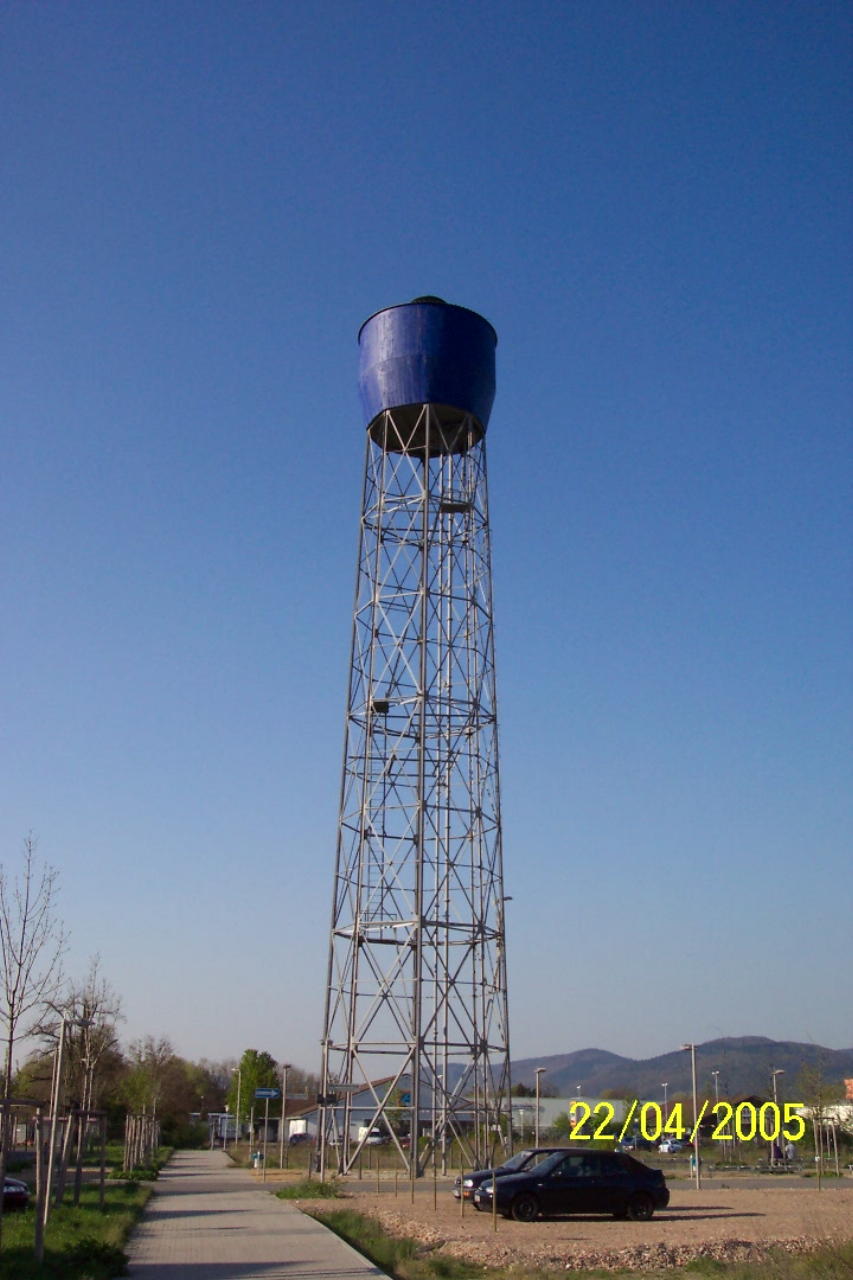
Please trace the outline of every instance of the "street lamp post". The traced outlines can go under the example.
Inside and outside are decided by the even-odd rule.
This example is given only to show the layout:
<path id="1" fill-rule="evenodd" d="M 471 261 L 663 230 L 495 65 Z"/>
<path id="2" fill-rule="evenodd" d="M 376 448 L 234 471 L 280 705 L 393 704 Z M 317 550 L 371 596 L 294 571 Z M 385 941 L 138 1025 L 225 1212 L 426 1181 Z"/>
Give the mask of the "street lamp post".
<path id="1" fill-rule="evenodd" d="M 669 1082 L 662 1082 L 662 1086 L 664 1093 L 664 1102 L 663 1106 L 664 1114 L 664 1128 L 665 1130 L 668 1123 L 668 1109 L 667 1094 Z"/>
<path id="2" fill-rule="evenodd" d="M 785 1074 L 784 1069 L 774 1069 L 771 1076 L 774 1106 L 774 1124 L 775 1122 L 775 1117 L 779 1117 L 778 1116 L 777 1076 Z M 775 1167 L 774 1140 L 769 1143 L 770 1160 L 769 1161 L 771 1167 Z"/>
<path id="3" fill-rule="evenodd" d="M 535 1117 L 534 1121 L 535 1129 L 535 1141 L 534 1145 L 538 1148 L 540 1141 L 540 1102 L 541 1090 L 540 1086 L 541 1074 L 548 1069 L 542 1067 L 535 1068 Z"/>
<path id="4" fill-rule="evenodd" d="M 698 1117 L 697 1079 L 696 1072 L 696 1043 L 685 1043 L 680 1047 L 685 1051 L 689 1050 L 691 1054 L 693 1107 L 694 1130 L 693 1137 L 693 1152 L 695 1179 L 695 1186 L 698 1191 L 701 1186 L 701 1178 L 699 1158 L 699 1129 L 697 1121 Z"/>
<path id="5" fill-rule="evenodd" d="M 63 1012 L 61 1016 L 60 1033 L 55 1057 L 51 1103 L 51 1117 L 46 1179 L 46 1191 L 42 1208 L 43 1218 L 43 1223 L 46 1227 L 49 1218 L 51 1195 L 51 1189 L 55 1151 L 58 1107 L 61 1085 L 62 1063 L 64 1047 L 67 1013 Z"/>
<path id="6" fill-rule="evenodd" d="M 719 1101 L 719 1069 L 716 1069 L 711 1072 L 714 1082 L 715 1096 L 715 1115 L 717 1112 Z M 723 1144 L 723 1158 L 726 1159 L 726 1145 L 724 1139 Z"/>
<path id="7" fill-rule="evenodd" d="M 234 1069 L 238 1077 L 238 1083 L 236 1107 L 235 1122 L 235 1150 L 239 1141 L 240 1125 L 241 1089 L 242 1072 L 240 1065 Z"/>
<path id="8" fill-rule="evenodd" d="M 288 1153 L 287 1150 L 285 1130 L 286 1126 L 287 1075 L 292 1064 L 286 1062 L 282 1064 L 282 1094 L 280 1128 L 280 1169 L 285 1167 L 285 1160 Z"/>

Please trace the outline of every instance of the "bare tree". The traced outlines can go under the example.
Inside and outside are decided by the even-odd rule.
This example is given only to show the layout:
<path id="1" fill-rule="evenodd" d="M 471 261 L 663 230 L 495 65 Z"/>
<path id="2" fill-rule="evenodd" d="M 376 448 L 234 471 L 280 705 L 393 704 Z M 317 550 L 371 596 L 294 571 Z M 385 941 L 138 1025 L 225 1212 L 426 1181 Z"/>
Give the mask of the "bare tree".
<path id="1" fill-rule="evenodd" d="M 56 913 L 58 871 L 47 865 L 39 866 L 36 857 L 36 842 L 31 833 L 24 839 L 24 863 L 20 874 L 11 880 L 4 867 L 0 866 L 0 984 L 0 1023 L 3 1027 L 5 1058 L 3 1073 L 3 1090 L 5 1098 L 10 1095 L 13 1067 L 13 1051 L 21 1020 L 34 1011 L 41 1011 L 55 1000 L 62 982 L 62 960 L 66 943 L 64 928 Z"/>
<path id="2" fill-rule="evenodd" d="M 812 1063 L 803 1064 L 797 1080 L 797 1088 L 812 1122 L 818 1190 L 822 1185 L 822 1177 L 826 1171 L 825 1166 L 834 1145 L 837 1165 L 837 1136 L 835 1132 L 836 1105 L 844 1099 L 844 1087 L 841 1081 L 827 1079 L 824 1053 L 820 1050 Z"/>
<path id="3" fill-rule="evenodd" d="M 65 945 L 64 929 L 56 914 L 57 870 L 47 865 L 39 866 L 36 855 L 36 842 L 31 833 L 25 838 L 23 865 L 18 875 L 11 879 L 4 867 L 0 866 L 0 1015 L 5 1051 L 2 1120 L 0 1127 L 0 1185 L 5 1174 L 9 1134 L 9 1105 L 13 1068 L 13 1051 L 21 1022 L 27 1015 L 41 1011 L 55 999 L 62 980 L 61 966 Z M 0 1228 L 2 1223 L 2 1200 L 0 1196 Z"/>
<path id="4" fill-rule="evenodd" d="M 98 1102 L 98 1068 L 105 1056 L 118 1045 L 117 1024 L 123 1017 L 121 1010 L 121 999 L 100 971 L 100 957 L 96 954 L 90 961 L 88 973 L 83 983 L 70 988 L 64 1006 L 67 1027 L 66 1038 L 71 1079 L 71 1092 L 79 1101 L 85 1112 L 93 1110 Z"/>

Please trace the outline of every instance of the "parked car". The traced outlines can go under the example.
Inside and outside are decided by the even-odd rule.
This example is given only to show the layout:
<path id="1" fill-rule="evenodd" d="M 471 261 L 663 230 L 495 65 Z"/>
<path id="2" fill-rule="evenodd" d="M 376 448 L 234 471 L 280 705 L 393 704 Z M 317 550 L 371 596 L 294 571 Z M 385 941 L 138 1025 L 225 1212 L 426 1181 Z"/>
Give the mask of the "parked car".
<path id="1" fill-rule="evenodd" d="M 685 1149 L 686 1145 L 683 1141 L 673 1138 L 666 1138 L 659 1144 L 658 1149 L 659 1153 L 669 1154 L 678 1152 Z"/>
<path id="2" fill-rule="evenodd" d="M 619 1144 L 622 1150 L 642 1150 L 651 1151 L 655 1150 L 653 1142 L 641 1136 L 629 1135 Z"/>
<path id="3" fill-rule="evenodd" d="M 386 1130 L 379 1126 L 374 1126 L 365 1132 L 363 1127 L 359 1134 L 359 1139 L 363 1138 L 365 1146 L 373 1146 L 386 1145 L 391 1142 L 391 1136 Z"/>
<path id="4" fill-rule="evenodd" d="M 474 1192 L 482 1183 L 491 1179 L 495 1176 L 501 1177 L 533 1167 L 541 1161 L 558 1151 L 564 1151 L 565 1148 L 546 1147 L 540 1148 L 525 1149 L 515 1154 L 499 1166 L 458 1175 L 454 1183 L 453 1194 L 456 1199 L 474 1200 Z"/>
<path id="5" fill-rule="evenodd" d="M 3 1197 L 3 1205 L 4 1211 L 27 1208 L 30 1198 L 30 1191 L 27 1184 L 15 1178 L 6 1176 L 4 1180 Z"/>
<path id="6" fill-rule="evenodd" d="M 290 1135 L 288 1141 L 289 1145 L 294 1146 L 313 1143 L 313 1135 L 306 1132 L 294 1133 Z"/>
<path id="7" fill-rule="evenodd" d="M 550 1156 L 534 1168 L 483 1182 L 475 1191 L 474 1202 L 479 1209 L 492 1211 L 493 1195 L 497 1195 L 497 1212 L 523 1222 L 533 1222 L 539 1215 L 609 1213 L 615 1217 L 648 1220 L 657 1208 L 665 1208 L 670 1199 L 663 1172 L 649 1168 L 623 1152 L 563 1150 Z"/>

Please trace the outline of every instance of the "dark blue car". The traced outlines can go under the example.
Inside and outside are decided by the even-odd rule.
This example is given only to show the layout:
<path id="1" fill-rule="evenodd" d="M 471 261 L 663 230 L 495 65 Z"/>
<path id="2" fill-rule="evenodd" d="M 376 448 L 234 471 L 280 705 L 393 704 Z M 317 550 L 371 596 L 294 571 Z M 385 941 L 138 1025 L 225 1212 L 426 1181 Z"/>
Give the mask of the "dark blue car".
<path id="1" fill-rule="evenodd" d="M 12 1177 L 6 1176 L 4 1180 L 3 1197 L 3 1205 L 4 1211 L 27 1208 L 30 1200 L 30 1190 L 27 1184 L 20 1180 Z"/>
<path id="2" fill-rule="evenodd" d="M 649 1220 L 656 1209 L 665 1208 L 669 1202 L 669 1193 L 663 1173 L 659 1170 L 651 1169 L 624 1153 L 591 1150 L 555 1153 L 531 1171 L 513 1174 L 483 1183 L 475 1190 L 474 1198 L 478 1209 L 492 1211 L 492 1197 L 497 1186 L 497 1212 L 523 1222 L 530 1222 L 541 1216 L 568 1214 L 607 1214 L 639 1220 Z"/>
<path id="3" fill-rule="evenodd" d="M 641 1136 L 629 1135 L 621 1141 L 620 1145 L 622 1150 L 641 1150 L 652 1151 L 656 1148 L 653 1142 Z"/>

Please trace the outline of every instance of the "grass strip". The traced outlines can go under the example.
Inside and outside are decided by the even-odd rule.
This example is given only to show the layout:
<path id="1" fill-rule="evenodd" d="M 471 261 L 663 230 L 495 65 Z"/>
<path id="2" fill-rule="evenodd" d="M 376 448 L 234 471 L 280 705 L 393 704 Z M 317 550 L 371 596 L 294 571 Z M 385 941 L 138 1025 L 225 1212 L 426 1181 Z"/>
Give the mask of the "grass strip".
<path id="1" fill-rule="evenodd" d="M 321 1210 L 312 1215 L 395 1280 L 539 1280 L 550 1272 L 539 1266 L 514 1266 L 505 1269 L 489 1267 L 435 1252 L 411 1238 L 390 1236 L 375 1219 L 350 1209 Z M 717 1278 L 721 1280 L 851 1280 L 853 1276 L 853 1241 L 829 1244 L 809 1254 L 792 1255 L 782 1249 L 772 1250 L 767 1259 L 760 1262 L 728 1263 L 698 1258 L 680 1268 L 647 1270 L 586 1268 L 579 1274 L 585 1280 L 611 1280 L 615 1277 L 630 1277 L 634 1280 L 676 1280 L 680 1276 Z M 553 1277 L 576 1274 L 556 1266 L 550 1273 Z"/>
<path id="2" fill-rule="evenodd" d="M 116 1185 L 107 1183 L 104 1211 L 99 1208 L 99 1188 L 95 1185 L 83 1186 L 79 1207 L 68 1204 L 52 1210 L 45 1237 L 44 1263 L 37 1265 L 33 1256 L 34 1208 L 3 1215 L 3 1247 L 0 1253 L 0 1280 L 107 1280 L 125 1274 L 127 1263 L 124 1247 L 152 1192 L 151 1186 L 133 1183 Z"/>
<path id="3" fill-rule="evenodd" d="M 275 1192 L 276 1198 L 285 1199 L 327 1199 L 340 1198 L 341 1193 L 333 1179 L 325 1182 L 307 1178 L 283 1187 Z"/>
<path id="4" fill-rule="evenodd" d="M 374 1264 L 398 1280 L 467 1280 L 491 1280 L 508 1273 L 438 1254 L 426 1254 L 421 1244 L 411 1238 L 391 1236 L 374 1219 L 350 1209 L 324 1211 L 314 1216 Z M 521 1273 L 514 1271 L 513 1277 L 519 1277 Z"/>
<path id="5" fill-rule="evenodd" d="M 831 1243 L 811 1253 L 797 1255 L 791 1254 L 780 1248 L 772 1250 L 766 1260 L 759 1262 L 746 1262 L 729 1264 L 708 1259 L 697 1259 L 685 1265 L 680 1271 L 692 1279 L 696 1277 L 719 1277 L 723 1280 L 851 1280 L 853 1276 L 853 1241 Z"/>

